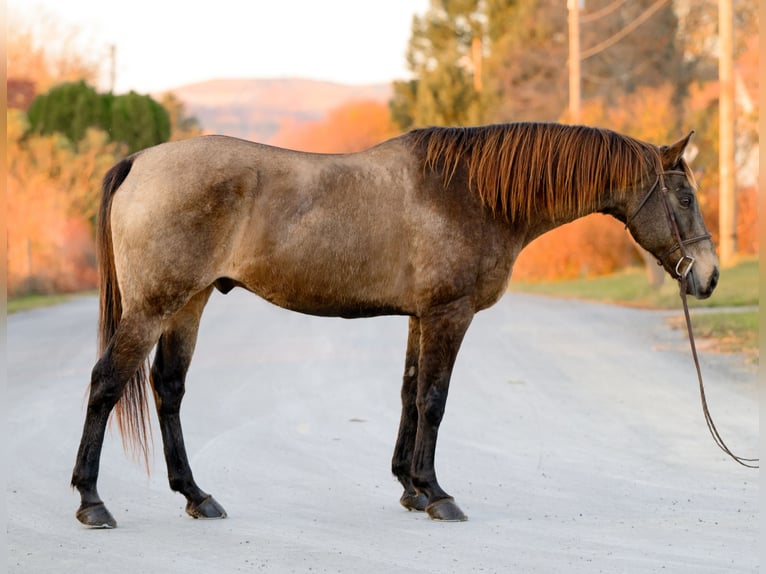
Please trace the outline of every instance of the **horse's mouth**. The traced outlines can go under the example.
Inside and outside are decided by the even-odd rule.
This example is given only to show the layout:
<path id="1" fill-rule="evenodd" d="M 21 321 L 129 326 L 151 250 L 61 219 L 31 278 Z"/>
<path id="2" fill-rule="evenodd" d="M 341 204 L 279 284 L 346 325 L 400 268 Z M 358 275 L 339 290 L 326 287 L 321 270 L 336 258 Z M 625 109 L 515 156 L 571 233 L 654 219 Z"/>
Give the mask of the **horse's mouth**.
<path id="1" fill-rule="evenodd" d="M 716 267 L 711 274 L 709 279 L 705 287 L 701 287 L 696 273 L 692 270 L 687 276 L 686 293 L 693 296 L 697 299 L 702 300 L 709 298 L 714 291 L 718 283 L 719 277 L 719 272 Z"/>

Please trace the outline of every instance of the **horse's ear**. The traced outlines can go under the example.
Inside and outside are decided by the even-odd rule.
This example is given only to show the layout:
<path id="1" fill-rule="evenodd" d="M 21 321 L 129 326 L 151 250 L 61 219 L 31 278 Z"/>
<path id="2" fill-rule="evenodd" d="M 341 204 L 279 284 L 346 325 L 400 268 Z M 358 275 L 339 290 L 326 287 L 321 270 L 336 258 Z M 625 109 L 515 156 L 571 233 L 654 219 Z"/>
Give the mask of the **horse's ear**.
<path id="1" fill-rule="evenodd" d="M 676 167 L 681 159 L 688 144 L 695 130 L 691 130 L 687 136 L 670 145 L 662 146 L 660 148 L 660 152 L 663 170 L 668 170 Z"/>

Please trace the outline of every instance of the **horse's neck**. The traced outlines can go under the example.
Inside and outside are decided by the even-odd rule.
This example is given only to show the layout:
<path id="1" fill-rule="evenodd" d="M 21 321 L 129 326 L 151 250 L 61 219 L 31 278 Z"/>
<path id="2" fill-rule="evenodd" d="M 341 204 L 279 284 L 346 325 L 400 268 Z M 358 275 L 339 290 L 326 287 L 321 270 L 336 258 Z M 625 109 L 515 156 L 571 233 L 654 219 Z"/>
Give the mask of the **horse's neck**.
<path id="1" fill-rule="evenodd" d="M 623 202 L 617 198 L 613 200 L 610 198 L 604 198 L 604 200 L 591 208 L 584 208 L 578 211 L 573 211 L 569 213 L 561 211 L 557 213 L 554 217 L 550 217 L 547 213 L 539 212 L 533 219 L 522 224 L 510 224 L 513 226 L 523 225 L 524 245 L 528 244 L 535 239 L 552 230 L 590 215 L 597 213 L 614 216 L 617 219 L 621 219 L 624 209 Z"/>

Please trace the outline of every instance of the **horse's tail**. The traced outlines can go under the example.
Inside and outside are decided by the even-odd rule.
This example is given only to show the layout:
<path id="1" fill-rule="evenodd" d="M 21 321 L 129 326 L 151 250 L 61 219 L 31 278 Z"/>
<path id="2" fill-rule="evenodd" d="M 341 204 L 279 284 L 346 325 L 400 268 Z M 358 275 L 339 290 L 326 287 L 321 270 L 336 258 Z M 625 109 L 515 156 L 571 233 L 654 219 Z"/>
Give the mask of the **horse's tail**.
<path id="1" fill-rule="evenodd" d="M 98 349 L 100 357 L 106 351 L 120 323 L 122 315 L 121 293 L 116 273 L 111 224 L 111 207 L 114 194 L 127 177 L 132 168 L 134 155 L 115 164 L 105 175 L 103 180 L 96 238 L 100 280 Z M 115 414 L 125 450 L 132 453 L 136 458 L 143 458 L 148 473 L 149 469 L 149 445 L 151 441 L 151 432 L 147 404 L 148 359 L 143 361 L 126 386 L 115 408 Z"/>

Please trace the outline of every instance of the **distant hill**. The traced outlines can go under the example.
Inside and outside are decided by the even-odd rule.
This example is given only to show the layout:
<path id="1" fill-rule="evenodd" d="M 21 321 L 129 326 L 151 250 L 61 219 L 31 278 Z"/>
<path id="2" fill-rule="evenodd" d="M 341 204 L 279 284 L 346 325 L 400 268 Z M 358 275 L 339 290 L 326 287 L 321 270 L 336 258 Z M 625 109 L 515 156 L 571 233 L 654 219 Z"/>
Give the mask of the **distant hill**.
<path id="1" fill-rule="evenodd" d="M 188 114 L 196 116 L 204 130 L 211 133 L 219 133 L 267 143 L 285 123 L 318 121 L 330 110 L 351 101 L 362 100 L 389 101 L 393 89 L 390 84 L 348 85 L 314 80 L 285 78 L 287 79 L 218 79 L 182 86 L 171 90 L 186 106 Z"/>

